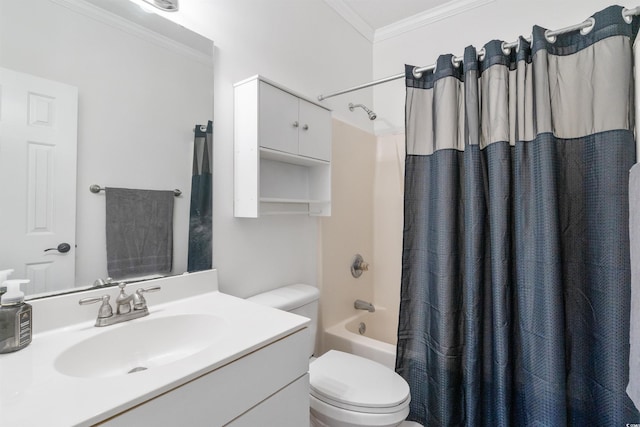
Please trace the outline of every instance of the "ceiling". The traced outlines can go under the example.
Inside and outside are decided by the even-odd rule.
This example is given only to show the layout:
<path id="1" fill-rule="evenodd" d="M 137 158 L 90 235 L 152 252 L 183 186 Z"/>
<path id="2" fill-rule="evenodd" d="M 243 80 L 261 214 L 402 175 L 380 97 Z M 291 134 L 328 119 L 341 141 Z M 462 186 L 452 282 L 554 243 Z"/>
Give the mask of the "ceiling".
<path id="1" fill-rule="evenodd" d="M 373 43 L 393 37 L 397 35 L 445 18 L 461 13 L 482 5 L 492 2 L 496 0 L 323 0 L 328 4 L 365 37 Z"/>

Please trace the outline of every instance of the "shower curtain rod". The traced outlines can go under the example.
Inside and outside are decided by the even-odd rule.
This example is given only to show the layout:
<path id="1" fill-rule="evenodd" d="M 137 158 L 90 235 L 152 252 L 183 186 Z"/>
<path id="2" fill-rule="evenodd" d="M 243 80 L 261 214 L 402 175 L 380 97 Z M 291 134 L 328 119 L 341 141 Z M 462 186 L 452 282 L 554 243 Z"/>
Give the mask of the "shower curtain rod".
<path id="1" fill-rule="evenodd" d="M 588 34 L 595 24 L 595 19 L 591 17 L 581 23 L 556 30 L 546 30 L 545 37 L 551 43 L 555 42 L 557 36 L 579 30 L 584 35 Z M 390 76 L 346 89 L 325 95 L 320 95 L 316 98 L 320 101 L 333 97 L 373 86 L 406 77 L 404 72 L 396 75 Z M 622 8 L 622 16 L 627 23 L 631 23 L 633 15 L 640 15 L 640 5 L 632 9 Z M 424 72 L 435 70 L 436 64 L 420 67 L 414 67 L 413 74 L 416 78 L 420 78 Z M 513 48 L 518 47 L 519 43 L 519 40 L 509 43 L 503 42 L 502 49 L 506 54 Z M 463 56 L 452 57 L 452 62 L 456 66 L 463 62 Z M 484 56 L 484 47 L 478 53 L 478 59 L 482 60 Z M 531 37 L 525 39 L 530 43 Z"/>

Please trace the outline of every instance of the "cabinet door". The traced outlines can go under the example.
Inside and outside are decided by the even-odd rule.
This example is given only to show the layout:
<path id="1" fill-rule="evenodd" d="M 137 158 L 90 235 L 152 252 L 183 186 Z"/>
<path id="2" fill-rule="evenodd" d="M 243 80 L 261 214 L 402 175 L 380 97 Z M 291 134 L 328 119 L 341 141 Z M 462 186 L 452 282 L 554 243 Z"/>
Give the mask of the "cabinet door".
<path id="1" fill-rule="evenodd" d="M 245 427 L 266 426 L 289 427 L 309 427 L 310 416 L 309 411 L 309 383 L 308 374 L 305 375 L 282 389 L 241 416 L 224 427 Z"/>
<path id="2" fill-rule="evenodd" d="M 299 99 L 299 118 L 300 128 L 299 133 L 298 154 L 304 156 L 329 161 L 331 160 L 331 115 L 329 111 L 304 100 Z"/>
<path id="3" fill-rule="evenodd" d="M 288 93 L 274 87 L 267 83 L 261 81 L 259 88 L 259 146 L 298 155 L 298 99 Z"/>

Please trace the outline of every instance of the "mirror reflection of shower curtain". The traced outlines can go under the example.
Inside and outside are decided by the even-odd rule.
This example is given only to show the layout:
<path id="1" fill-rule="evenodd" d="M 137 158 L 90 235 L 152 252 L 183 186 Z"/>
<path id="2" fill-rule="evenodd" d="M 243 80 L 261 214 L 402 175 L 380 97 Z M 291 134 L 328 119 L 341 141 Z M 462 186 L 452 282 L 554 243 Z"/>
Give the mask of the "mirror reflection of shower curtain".
<path id="1" fill-rule="evenodd" d="M 192 185 L 190 208 L 188 267 L 188 272 L 200 271 L 212 268 L 212 152 L 212 121 L 208 121 L 207 126 L 195 125 Z"/>

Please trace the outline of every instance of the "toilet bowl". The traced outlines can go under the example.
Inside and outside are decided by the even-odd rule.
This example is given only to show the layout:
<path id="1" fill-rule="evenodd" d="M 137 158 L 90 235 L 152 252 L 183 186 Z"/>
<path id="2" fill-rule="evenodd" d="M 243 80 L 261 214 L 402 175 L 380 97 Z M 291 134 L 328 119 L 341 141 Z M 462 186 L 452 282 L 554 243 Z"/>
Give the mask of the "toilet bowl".
<path id="1" fill-rule="evenodd" d="M 388 368 L 376 362 L 344 352 L 330 350 L 310 364 L 309 370 L 310 378 L 310 405 L 312 426 L 325 427 L 351 427 L 364 426 L 393 427 L 398 425 L 409 415 L 409 387 L 405 380 Z"/>
<path id="2" fill-rule="evenodd" d="M 331 350 L 319 357 L 310 359 L 309 373 L 310 389 L 310 414 L 311 426 L 318 427 L 394 427 L 400 425 L 409 413 L 410 394 L 407 382 L 395 372 L 376 362 L 362 357 L 335 350 Z M 305 316 L 310 318 L 311 341 L 308 354 L 312 357 L 317 325 L 318 289 L 301 283 L 280 288 L 251 297 L 251 301 Z"/>

